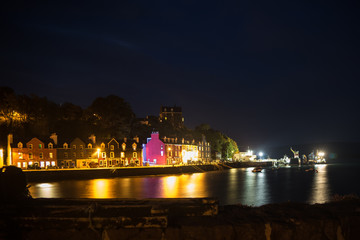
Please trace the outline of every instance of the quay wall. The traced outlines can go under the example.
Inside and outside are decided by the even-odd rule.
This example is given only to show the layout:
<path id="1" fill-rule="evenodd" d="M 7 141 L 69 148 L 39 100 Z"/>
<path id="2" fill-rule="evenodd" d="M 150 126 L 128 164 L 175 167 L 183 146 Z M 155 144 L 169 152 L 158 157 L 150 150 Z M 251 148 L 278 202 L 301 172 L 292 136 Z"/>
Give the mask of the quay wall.
<path id="1" fill-rule="evenodd" d="M 257 162 L 249 163 L 246 162 L 242 163 L 210 164 L 200 165 L 192 165 L 170 166 L 154 166 L 134 167 L 112 168 L 98 168 L 76 169 L 60 169 L 38 170 L 24 170 L 24 172 L 28 182 L 54 181 L 68 179 L 86 179 L 109 178 L 121 177 L 155 175 L 171 175 L 189 173 L 212 171 L 224 170 L 232 168 L 252 167 L 259 166 L 269 166 L 270 163 Z"/>

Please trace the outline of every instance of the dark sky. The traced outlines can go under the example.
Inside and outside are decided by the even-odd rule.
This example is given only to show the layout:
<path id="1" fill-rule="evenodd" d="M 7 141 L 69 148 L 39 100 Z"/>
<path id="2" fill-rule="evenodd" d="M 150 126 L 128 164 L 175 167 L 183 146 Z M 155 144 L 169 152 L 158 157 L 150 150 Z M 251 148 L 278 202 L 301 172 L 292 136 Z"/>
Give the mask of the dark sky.
<path id="1" fill-rule="evenodd" d="M 182 105 L 186 125 L 191 128 L 202 123 L 209 123 L 213 128 L 223 131 L 242 145 L 270 146 L 305 143 L 336 141 L 360 141 L 360 123 L 358 86 L 360 59 L 360 23 L 359 4 L 354 1 L 252 1 L 132 1 L 85 1 L 81 3 L 73 1 L 11 1 L 1 7 L 0 84 L 11 87 L 19 94 L 38 94 L 58 103 L 71 102 L 84 107 L 89 106 L 96 97 L 114 94 L 122 97 L 130 103 L 137 116 L 158 115 L 161 105 Z"/>

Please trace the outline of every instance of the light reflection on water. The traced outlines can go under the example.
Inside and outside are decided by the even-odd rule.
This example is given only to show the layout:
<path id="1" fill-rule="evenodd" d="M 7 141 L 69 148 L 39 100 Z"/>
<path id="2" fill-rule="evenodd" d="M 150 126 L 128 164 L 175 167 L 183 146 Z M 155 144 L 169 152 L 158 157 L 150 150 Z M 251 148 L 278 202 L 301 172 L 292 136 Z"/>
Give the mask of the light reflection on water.
<path id="1" fill-rule="evenodd" d="M 32 183 L 30 189 L 31 195 L 35 198 L 181 198 L 214 197 L 220 200 L 220 204 L 241 204 L 257 206 L 270 203 L 292 201 L 315 203 L 321 203 L 327 201 L 336 190 L 332 189 L 329 182 L 328 165 L 317 166 L 318 173 L 310 172 L 305 172 L 304 169 L 292 168 L 283 168 L 278 170 L 266 169 L 259 173 L 252 173 L 252 168 L 232 169 L 225 171 L 219 171 L 169 176 L 132 177 L 109 179 L 77 180 L 71 180 L 55 182 L 39 183 Z"/>
<path id="2" fill-rule="evenodd" d="M 318 165 L 317 168 L 318 172 L 316 173 L 314 177 L 312 186 L 312 190 L 309 202 L 312 203 L 322 203 L 327 202 L 330 196 L 328 179 L 327 172 L 327 165 Z"/>

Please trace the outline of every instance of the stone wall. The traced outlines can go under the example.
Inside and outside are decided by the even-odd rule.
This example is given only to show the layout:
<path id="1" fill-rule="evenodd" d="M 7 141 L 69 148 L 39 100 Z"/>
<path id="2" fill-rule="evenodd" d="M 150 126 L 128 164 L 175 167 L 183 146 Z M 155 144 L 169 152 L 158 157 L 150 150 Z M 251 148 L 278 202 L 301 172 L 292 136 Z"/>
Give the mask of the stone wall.
<path id="1" fill-rule="evenodd" d="M 67 239 L 85 240 L 98 239 L 114 240 L 119 239 L 197 239 L 201 240 L 218 239 L 303 239 L 307 240 L 314 239 L 360 239 L 360 199 L 353 199 L 323 204 L 310 205 L 298 203 L 271 204 L 258 207 L 251 207 L 239 205 L 218 207 L 215 199 L 129 199 L 95 200 L 83 199 L 73 200 L 37 199 L 30 202 L 25 202 L 20 205 L 1 206 L 0 239 L 50 239 L 54 240 Z"/>

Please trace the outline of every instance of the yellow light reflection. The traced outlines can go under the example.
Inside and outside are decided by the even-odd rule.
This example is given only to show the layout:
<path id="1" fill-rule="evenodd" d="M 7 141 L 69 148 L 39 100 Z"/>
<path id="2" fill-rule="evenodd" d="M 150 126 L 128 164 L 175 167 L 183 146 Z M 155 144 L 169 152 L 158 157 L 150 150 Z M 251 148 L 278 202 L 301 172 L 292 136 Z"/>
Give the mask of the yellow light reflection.
<path id="1" fill-rule="evenodd" d="M 310 202 L 311 203 L 322 203 L 326 202 L 329 198 L 329 187 L 327 173 L 327 165 L 317 165 L 316 167 L 317 173 L 314 173 L 314 177 Z"/>
<path id="2" fill-rule="evenodd" d="M 41 184 L 36 184 L 33 186 L 31 186 L 29 190 L 31 195 L 33 195 L 33 191 L 37 197 L 38 198 L 58 198 L 58 192 L 55 190 L 59 187 L 55 186 L 58 183 L 39 183 Z"/>
<path id="3" fill-rule="evenodd" d="M 178 177 L 172 176 L 168 177 L 167 176 L 164 180 L 164 185 L 165 185 L 163 189 L 164 193 L 163 192 L 164 197 L 169 198 L 173 198 L 178 197 Z"/>
<path id="4" fill-rule="evenodd" d="M 96 179 L 92 181 L 91 180 L 91 185 L 92 189 L 91 190 L 92 194 L 91 198 L 111 198 L 109 187 L 109 181 L 106 179 Z"/>
<path id="5" fill-rule="evenodd" d="M 206 195 L 205 190 L 204 177 L 204 173 L 195 173 L 193 174 L 192 174 L 186 178 L 182 178 L 181 180 L 185 187 L 184 190 L 186 197 L 205 197 Z"/>

